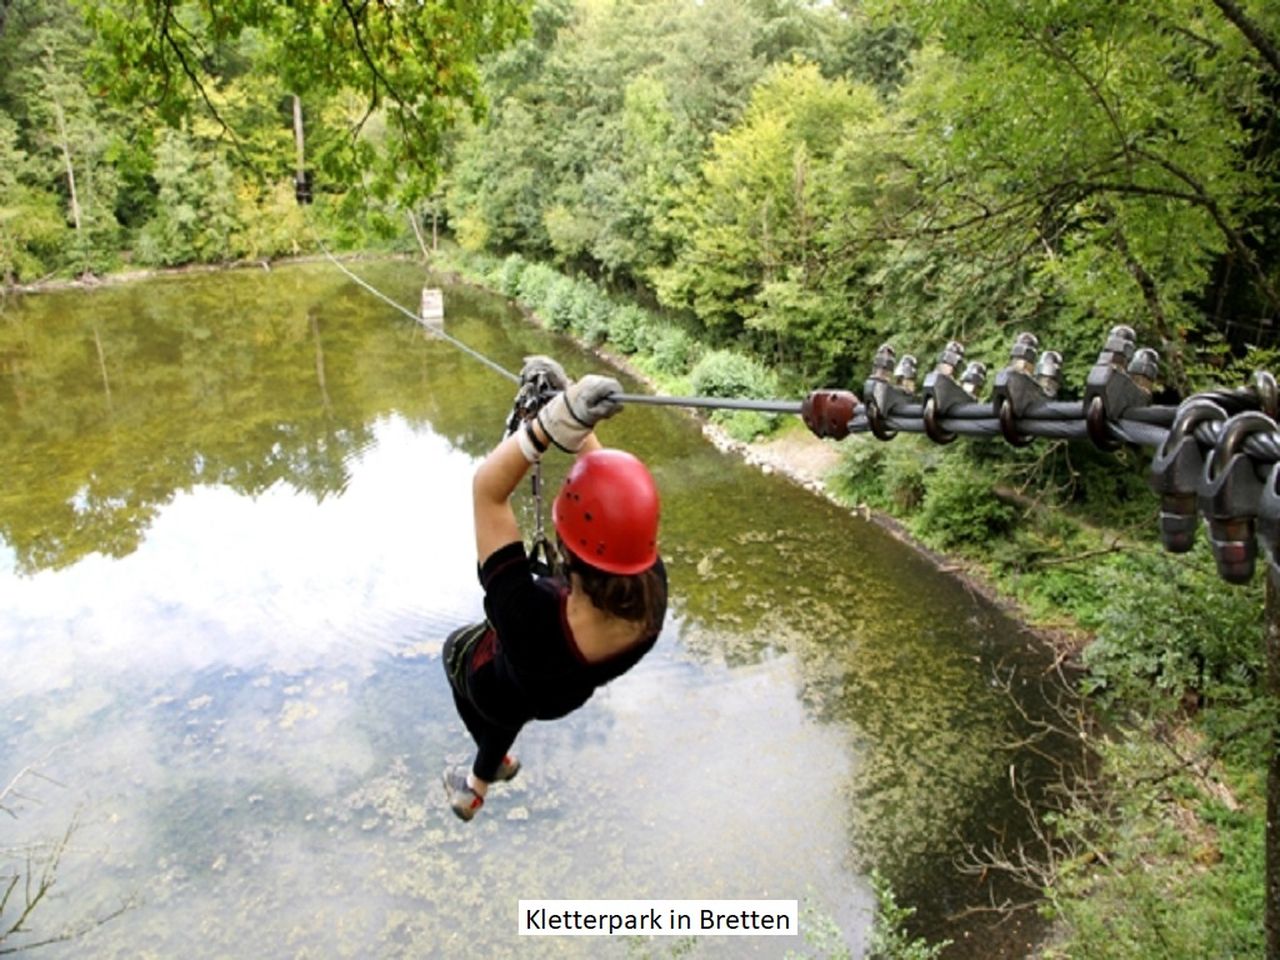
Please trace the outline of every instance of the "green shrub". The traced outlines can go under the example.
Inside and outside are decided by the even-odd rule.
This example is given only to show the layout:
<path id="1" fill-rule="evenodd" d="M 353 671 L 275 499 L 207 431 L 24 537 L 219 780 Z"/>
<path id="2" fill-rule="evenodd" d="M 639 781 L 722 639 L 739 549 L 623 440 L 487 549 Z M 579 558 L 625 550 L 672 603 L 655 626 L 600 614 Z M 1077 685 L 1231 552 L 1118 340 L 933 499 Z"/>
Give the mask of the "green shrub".
<path id="1" fill-rule="evenodd" d="M 662 332 L 655 340 L 652 346 L 653 365 L 658 372 L 671 376 L 683 375 L 688 371 L 698 351 L 698 344 L 685 331 L 675 328 L 671 328 Z"/>
<path id="2" fill-rule="evenodd" d="M 907 516 L 918 510 L 923 503 L 930 477 L 936 468 L 937 450 L 915 437 L 899 437 L 887 444 L 866 434 L 846 440 L 843 445 L 842 458 L 833 475 L 832 482 L 837 493 L 850 500 L 888 511 L 896 516 Z"/>
<path id="3" fill-rule="evenodd" d="M 777 428 L 779 418 L 775 415 L 756 411 L 735 410 L 737 411 L 716 411 L 711 418 L 715 422 L 720 424 L 733 439 L 743 442 L 749 442 L 762 435 L 767 435 Z"/>
<path id="4" fill-rule="evenodd" d="M 950 549 L 962 546 L 986 544 L 994 537 L 1002 536 L 1010 530 L 1016 517 L 1014 509 L 994 496 L 989 478 L 978 475 L 968 465 L 953 459 L 944 468 L 936 471 L 929 481 L 920 510 L 913 525 L 914 532 L 928 543 L 943 549 Z"/>
<path id="5" fill-rule="evenodd" d="M 598 346 L 603 344 L 607 341 L 609 332 L 609 322 L 607 312 L 603 315 L 596 313 L 591 316 L 585 328 L 582 332 L 582 336 L 585 342 L 593 346 Z"/>
<path id="6" fill-rule="evenodd" d="M 1116 693 L 1152 685 L 1177 697 L 1188 691 L 1236 700 L 1250 697 L 1254 680 L 1262 671 L 1260 638 L 1263 632 L 1264 602 L 1259 581 L 1242 588 L 1226 588 L 1220 580 L 1207 546 L 1203 544 L 1189 555 L 1128 553 L 1121 564 L 1095 568 L 1094 575 L 1106 607 L 1098 618 L 1096 639 L 1085 652 L 1085 664 L 1091 669 L 1087 683 L 1092 690 Z"/>
<path id="7" fill-rule="evenodd" d="M 581 339 L 594 344 L 602 343 L 607 332 L 608 318 L 611 308 L 608 300 L 590 281 L 579 280 L 574 283 L 574 288 L 570 308 L 570 330 Z"/>
<path id="8" fill-rule="evenodd" d="M 886 499 L 896 514 L 903 516 L 912 514 L 923 505 L 932 472 L 931 458 L 923 454 L 918 445 L 897 438 L 894 442 L 886 445 L 888 449 L 884 458 L 880 482 Z"/>
<path id="9" fill-rule="evenodd" d="M 541 263 L 528 264 L 520 275 L 518 286 L 518 298 L 531 310 L 541 313 L 545 310 L 551 290 L 559 280 L 563 279 L 555 270 Z"/>
<path id="10" fill-rule="evenodd" d="M 900 906 L 888 881 L 878 871 L 873 870 L 870 879 L 877 902 L 877 910 L 871 927 L 866 956 L 870 960 L 935 960 L 953 941 L 946 940 L 931 944 L 925 939 L 911 936 L 906 930 L 906 924 L 916 912 L 914 908 Z"/>
<path id="11" fill-rule="evenodd" d="M 714 350 L 704 355 L 690 373 L 691 386 L 695 393 L 706 396 L 719 397 L 748 397 L 763 398 L 772 396 L 776 388 L 776 376 L 753 359 L 725 350 Z"/>
<path id="12" fill-rule="evenodd" d="M 545 302 L 540 312 L 550 328 L 559 331 L 567 331 L 572 323 L 574 302 L 576 294 L 574 281 L 566 277 L 559 277 L 548 289 Z"/>
<path id="13" fill-rule="evenodd" d="M 644 311 L 632 305 L 625 305 L 613 311 L 609 321 L 607 338 L 619 352 L 628 355 L 636 353 L 640 348 L 640 341 L 643 335 L 642 329 L 649 323 Z"/>
<path id="14" fill-rule="evenodd" d="M 833 472 L 831 479 L 832 489 L 841 497 L 854 503 L 863 503 L 882 508 L 887 502 L 882 477 L 882 466 L 888 446 L 868 436 L 853 436 L 843 442 L 840 460 Z"/>
<path id="15" fill-rule="evenodd" d="M 755 360 L 726 350 L 716 350 L 704 355 L 696 364 L 690 374 L 691 387 L 695 394 L 712 397 L 737 398 L 772 398 L 777 392 L 776 376 Z M 759 434 L 771 432 L 777 425 L 779 416 L 758 411 L 717 411 L 712 414 L 712 421 L 722 424 L 734 439 L 749 441 Z"/>
<path id="16" fill-rule="evenodd" d="M 520 295 L 520 285 L 521 277 L 528 264 L 519 254 L 511 254 L 502 261 L 497 280 L 498 289 L 508 297 L 515 297 Z"/>

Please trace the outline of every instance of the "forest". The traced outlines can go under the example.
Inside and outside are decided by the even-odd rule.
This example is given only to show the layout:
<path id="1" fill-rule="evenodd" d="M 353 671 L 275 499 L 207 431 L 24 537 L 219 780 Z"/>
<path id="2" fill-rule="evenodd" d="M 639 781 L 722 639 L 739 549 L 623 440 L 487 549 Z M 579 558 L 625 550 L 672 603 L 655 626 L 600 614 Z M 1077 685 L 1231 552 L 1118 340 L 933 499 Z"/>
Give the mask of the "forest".
<path id="1" fill-rule="evenodd" d="M 1062 354 L 1066 390 L 1078 389 L 1112 326 L 1127 325 L 1160 353 L 1163 396 L 1174 399 L 1206 386 L 1236 387 L 1280 356 L 1280 7 L 1262 0 L 1174 0 L 1156 5 L 1087 0 L 746 0 L 449 0 L 438 4 L 173 0 L 0 0 L 0 282 L 12 289 L 137 269 L 265 261 L 326 250 L 430 254 L 436 263 L 519 300 L 548 324 L 623 355 L 671 390 L 787 397 L 824 385 L 859 387 L 880 343 L 917 355 L 925 369 L 951 339 L 996 370 L 1022 330 Z M 1043 957 L 1198 957 L 1263 955 L 1265 773 L 1277 704 L 1264 691 L 1262 575 L 1243 588 L 1221 583 L 1206 548 L 1176 559 L 1160 551 L 1142 451 L 1105 454 L 1060 442 L 1019 449 L 972 442 L 945 448 L 901 438 L 890 444 L 849 442 L 835 483 L 847 499 L 896 517 L 915 539 L 978 570 L 1032 622 L 1067 637 L 1069 720 L 1097 739 L 1078 769 L 1064 772 L 1059 810 L 1036 825 L 1040 850 L 985 850 L 986 868 L 1007 872 L 1027 894 L 993 910 L 1036 910 L 1054 922 Z M 728 422 L 746 440 L 780 425 L 751 415 Z"/>

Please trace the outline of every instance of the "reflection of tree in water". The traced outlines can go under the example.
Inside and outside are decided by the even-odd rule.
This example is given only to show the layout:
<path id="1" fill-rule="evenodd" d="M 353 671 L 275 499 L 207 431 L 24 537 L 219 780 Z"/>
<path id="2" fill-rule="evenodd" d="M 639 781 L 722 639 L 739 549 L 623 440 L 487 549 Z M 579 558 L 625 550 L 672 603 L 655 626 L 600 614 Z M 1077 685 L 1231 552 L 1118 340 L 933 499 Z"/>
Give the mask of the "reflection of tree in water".
<path id="1" fill-rule="evenodd" d="M 1025 770 L 1029 756 L 1004 747 L 1026 733 L 1024 720 L 1005 689 L 992 682 L 996 668 L 1018 668 L 1013 693 L 1032 716 L 1043 707 L 1036 685 L 1021 686 L 1021 678 L 1038 675 L 1041 657 L 1017 626 L 878 532 L 782 483 L 763 496 L 759 482 L 744 483 L 736 465 L 692 462 L 663 485 L 666 516 L 681 533 L 670 563 L 683 624 L 682 645 L 695 659 L 741 665 L 788 653 L 797 667 L 800 698 L 811 718 L 847 730 L 854 760 L 845 787 L 849 847 L 862 871 L 877 866 L 907 901 L 920 905 L 918 921 L 936 932 L 944 916 L 974 904 L 946 900 L 957 896 L 955 857 L 964 851 L 964 838 L 1016 833 L 1018 811 L 1009 788 L 1008 765 L 1013 761 Z M 982 884 L 971 887 L 975 901 L 986 895 Z"/>
<path id="2" fill-rule="evenodd" d="M 423 414 L 422 397 L 404 386 L 420 375 L 421 350 L 405 338 L 406 328 L 370 312 L 368 297 L 335 281 L 332 271 L 303 270 L 307 283 L 281 282 L 276 275 L 233 274 L 144 283 L 90 293 L 62 293 L 30 298 L 8 309 L 0 325 L 0 457 L 6 465 L 5 492 L 0 498 L 0 535 L 15 551 L 22 572 L 66 566 L 94 551 L 119 557 L 135 550 L 158 511 L 178 493 L 200 484 L 223 484 L 251 496 L 282 482 L 320 499 L 343 490 L 349 479 L 348 463 L 370 444 L 375 419 L 396 410 L 415 420 Z M 415 271 L 400 268 L 401 285 Z"/>

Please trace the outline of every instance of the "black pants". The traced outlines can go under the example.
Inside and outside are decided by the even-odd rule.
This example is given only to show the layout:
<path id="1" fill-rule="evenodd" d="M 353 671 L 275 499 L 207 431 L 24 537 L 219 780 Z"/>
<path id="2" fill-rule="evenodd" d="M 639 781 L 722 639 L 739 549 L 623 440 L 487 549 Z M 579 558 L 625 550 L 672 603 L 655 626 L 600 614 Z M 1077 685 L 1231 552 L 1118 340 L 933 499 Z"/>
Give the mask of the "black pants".
<path id="1" fill-rule="evenodd" d="M 520 727 L 511 727 L 496 723 L 487 717 L 472 701 L 468 693 L 466 679 L 472 650 L 490 627 L 483 622 L 454 631 L 445 641 L 442 654 L 442 661 L 450 686 L 457 711 L 478 748 L 472 771 L 475 777 L 486 782 L 493 782 L 503 760 L 519 733 Z"/>

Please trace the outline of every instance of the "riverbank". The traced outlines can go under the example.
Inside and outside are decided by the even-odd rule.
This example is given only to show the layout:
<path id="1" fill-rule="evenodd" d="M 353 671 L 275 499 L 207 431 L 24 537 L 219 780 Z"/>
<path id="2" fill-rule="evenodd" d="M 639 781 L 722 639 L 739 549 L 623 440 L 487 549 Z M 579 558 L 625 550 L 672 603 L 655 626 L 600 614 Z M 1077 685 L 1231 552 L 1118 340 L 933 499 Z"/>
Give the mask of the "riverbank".
<path id="1" fill-rule="evenodd" d="M 25 284 L 0 284 L 0 297 L 15 294 L 36 294 L 69 290 L 90 290 L 127 284 L 150 279 L 211 274 L 240 270 L 260 270 L 269 271 L 275 267 L 326 261 L 328 257 L 323 254 L 299 254 L 295 255 L 214 263 L 193 263 L 176 266 L 129 269 L 102 274 L 86 274 L 72 278 L 48 278 Z M 367 260 L 401 259 L 406 260 L 415 259 L 416 255 L 391 251 L 385 252 L 358 251 L 333 254 L 337 259 L 347 262 Z"/>

